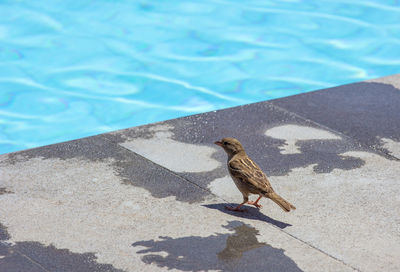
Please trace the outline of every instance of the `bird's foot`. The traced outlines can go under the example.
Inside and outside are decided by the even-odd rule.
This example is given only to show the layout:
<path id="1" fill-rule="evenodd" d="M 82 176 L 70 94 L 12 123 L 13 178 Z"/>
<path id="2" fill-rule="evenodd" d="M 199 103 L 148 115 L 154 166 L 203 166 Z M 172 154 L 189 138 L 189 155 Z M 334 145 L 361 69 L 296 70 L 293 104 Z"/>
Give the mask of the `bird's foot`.
<path id="1" fill-rule="evenodd" d="M 240 209 L 240 207 L 239 206 L 234 208 L 233 208 L 229 206 L 225 206 L 226 209 L 232 211 L 244 212 L 245 210 L 244 209 Z"/>
<path id="2" fill-rule="evenodd" d="M 263 206 L 259 204 L 258 205 L 257 201 L 250 201 L 246 204 L 253 205 L 258 208 L 261 208 Z"/>

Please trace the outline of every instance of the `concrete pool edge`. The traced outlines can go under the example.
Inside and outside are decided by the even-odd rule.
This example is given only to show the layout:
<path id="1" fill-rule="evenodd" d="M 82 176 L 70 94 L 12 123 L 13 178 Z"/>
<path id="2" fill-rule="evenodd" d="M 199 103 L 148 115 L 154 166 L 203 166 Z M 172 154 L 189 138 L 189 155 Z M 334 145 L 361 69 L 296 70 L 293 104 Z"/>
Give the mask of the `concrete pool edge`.
<path id="1" fill-rule="evenodd" d="M 385 208 L 390 205 L 392 210 L 398 210 L 400 206 L 393 193 L 399 190 L 395 174 L 400 158 L 400 117 L 397 109 L 400 104 L 400 74 L 375 80 L 351 84 L 289 97 L 175 119 L 0 156 L 1 177 L 0 184 L 0 234 L 4 232 L 0 262 L 0 268 L 26 267 L 27 271 L 46 271 L 56 267 L 102 271 L 131 271 L 135 267 L 151 270 L 173 269 L 184 270 L 229 269 L 273 267 L 278 271 L 318 271 L 315 262 L 329 271 L 348 270 L 373 271 L 379 269 L 395 271 L 400 268 L 396 222 L 400 220 L 396 214 L 388 214 Z M 235 136 L 241 140 L 249 153 L 271 177 L 271 182 L 276 190 L 295 202 L 299 209 L 294 213 L 284 214 L 265 199 L 261 211 L 249 208 L 248 213 L 241 215 L 224 212 L 223 203 L 237 203 L 241 199 L 228 177 L 224 164 L 226 156 L 211 143 L 224 136 Z M 238 256 L 224 255 L 232 250 L 230 241 L 249 233 L 254 245 L 242 240 L 234 242 Z M 322 208 L 318 210 L 306 200 L 305 195 Z M 366 188 L 374 188 L 375 195 L 370 195 Z M 35 222 L 30 227 L 24 227 L 24 222 Z M 274 256 L 261 261 L 257 256 Z M 203 242 L 211 243 L 214 247 L 208 248 Z M 150 211 L 151 215 L 144 216 L 143 211 Z M 175 250 L 178 245 L 186 250 Z M 385 202 L 390 196 L 393 203 Z M 157 227 L 160 221 L 163 229 Z M 375 239 L 373 246 L 369 239 Z"/>

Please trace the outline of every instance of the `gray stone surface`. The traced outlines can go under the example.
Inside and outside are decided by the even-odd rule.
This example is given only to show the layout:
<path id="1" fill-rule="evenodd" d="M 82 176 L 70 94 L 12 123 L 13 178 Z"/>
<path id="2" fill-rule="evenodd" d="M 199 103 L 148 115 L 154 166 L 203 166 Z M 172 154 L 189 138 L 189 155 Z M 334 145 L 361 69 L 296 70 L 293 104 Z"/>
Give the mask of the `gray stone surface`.
<path id="1" fill-rule="evenodd" d="M 23 271 L 34 272 L 41 272 L 46 271 L 40 264 L 36 263 L 27 257 L 23 255 L 13 248 L 11 244 L 4 242 L 11 238 L 7 231 L 6 227 L 0 223 L 0 271 L 15 272 Z"/>
<path id="2" fill-rule="evenodd" d="M 400 271 L 400 216 L 396 211 L 400 210 L 399 156 L 398 90 L 393 87 L 397 77 L 391 77 L 392 85 L 377 83 L 358 83 L 312 93 L 192 116 L 0 156 L 0 271 L 163 271 L 167 270 L 188 271 Z M 295 212 L 285 213 L 271 201 L 263 199 L 261 209 L 247 206 L 243 214 L 225 210 L 225 205 L 235 205 L 243 199 L 228 175 L 225 153 L 212 142 L 227 136 L 237 137 L 244 145 L 248 153 L 269 176 L 274 189 L 298 208 Z"/>
<path id="3" fill-rule="evenodd" d="M 99 264 L 95 261 L 96 259 L 95 255 L 90 253 L 82 254 L 71 253 L 68 249 L 58 249 L 51 245 L 49 246 L 45 246 L 37 242 L 17 242 L 14 244 L 10 244 L 3 241 L 8 240 L 11 238 L 4 226 L 0 224 L 0 271 L 9 272 L 16 271 L 14 272 L 55 271 L 69 271 L 84 272 L 88 271 L 111 272 L 120 272 L 123 270 L 118 270 L 107 264 Z"/>
<path id="4" fill-rule="evenodd" d="M 256 268 L 271 266 L 277 267 L 277 271 L 300 271 L 317 271 L 315 264 L 333 271 L 351 271 L 351 268 L 302 242 L 280 231 L 274 224 L 285 224 L 276 220 L 270 225 L 265 223 L 266 216 L 260 217 L 260 211 L 238 215 L 225 212 L 221 198 L 209 195 L 208 200 L 198 203 L 190 203 L 184 200 L 179 201 L 176 196 L 156 197 L 144 187 L 126 184 L 125 177 L 120 176 L 113 157 L 95 161 L 84 157 L 62 158 L 50 156 L 45 157 L 37 156 L 29 157 L 25 154 L 20 156 L 2 156 L 0 183 L 14 193 L 2 194 L 0 200 L 0 221 L 7 227 L 6 242 L 14 243 L 13 248 L 17 249 L 49 271 L 81 270 L 90 271 L 162 271 L 168 268 L 182 269 L 186 271 L 199 271 L 206 269 L 233 271 L 247 265 Z M 204 190 L 186 180 L 187 186 L 176 186 L 174 190 L 185 191 L 190 187 L 199 192 Z M 12 259 L 3 254 L 1 260 L 3 267 L 9 267 L 13 265 Z M 269 253 L 270 257 L 261 259 L 257 256 Z M 182 193 L 174 192 L 178 197 Z M 160 177 L 160 183 L 165 181 Z"/>
<path id="5" fill-rule="evenodd" d="M 267 103 L 259 103 L 167 121 L 160 124 L 140 127 L 114 132 L 104 136 L 109 139 L 134 152 L 138 153 L 194 182 L 203 188 L 207 188 L 212 181 L 226 175 L 226 155 L 212 143 L 226 136 L 238 138 L 246 148 L 247 152 L 271 175 L 286 175 L 294 168 L 307 166 L 313 164 L 316 172 L 321 173 L 328 173 L 335 169 L 351 169 L 360 167 L 365 163 L 359 158 L 349 156 L 345 158 L 339 154 L 352 150 L 366 150 L 349 138 L 343 135 L 338 135 L 326 129 L 322 129 L 316 125 Z M 307 130 L 316 129 L 307 134 L 307 140 L 296 141 L 295 144 L 301 152 L 280 152 L 288 144 L 284 138 L 275 138 L 266 134 L 270 129 L 279 128 L 285 129 L 291 126 L 301 132 L 303 127 Z M 195 162 L 186 166 L 187 160 L 186 156 L 191 157 Z M 166 146 L 170 146 L 174 143 L 175 147 L 167 152 L 163 151 Z M 321 137 L 317 136 L 318 132 L 326 133 Z"/>
<path id="6" fill-rule="evenodd" d="M 4 157 L 4 163 L 13 165 L 19 163 L 35 159 L 39 159 L 44 161 L 44 163 L 61 160 L 64 161 L 76 158 L 82 160 L 90 162 L 108 162 L 112 167 L 115 174 L 123 180 L 123 184 L 142 187 L 151 192 L 154 197 L 161 198 L 171 196 L 175 196 L 177 200 L 191 202 L 202 199 L 209 193 L 205 190 L 197 190 L 198 188 L 188 185 L 188 182 L 174 173 L 137 154 L 130 152 L 121 146 L 107 140 L 105 136 L 101 135 L 63 143 L 12 153 Z M 5 188 L 2 190 L 6 191 L 9 189 Z"/>

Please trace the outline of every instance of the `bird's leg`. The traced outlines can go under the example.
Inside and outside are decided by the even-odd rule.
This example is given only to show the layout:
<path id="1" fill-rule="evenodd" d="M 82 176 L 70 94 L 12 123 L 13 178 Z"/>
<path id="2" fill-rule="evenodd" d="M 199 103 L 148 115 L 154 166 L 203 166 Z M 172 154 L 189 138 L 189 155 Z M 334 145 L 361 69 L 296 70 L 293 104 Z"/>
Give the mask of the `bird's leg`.
<path id="1" fill-rule="evenodd" d="M 248 196 L 243 196 L 243 202 L 236 207 L 234 208 L 227 206 L 225 206 L 225 208 L 231 211 L 237 211 L 241 212 L 246 211 L 239 208 L 248 202 Z"/>
<path id="2" fill-rule="evenodd" d="M 258 201 L 262 198 L 261 194 L 258 199 L 255 201 L 248 201 L 248 204 L 253 205 L 258 208 L 260 208 L 263 206 L 259 204 L 258 205 Z"/>
<path id="3" fill-rule="evenodd" d="M 229 206 L 225 206 L 225 208 L 231 211 L 237 211 L 242 212 L 246 210 L 242 209 L 239 208 L 247 202 L 242 202 L 244 203 L 239 204 L 237 207 L 233 208 Z"/>

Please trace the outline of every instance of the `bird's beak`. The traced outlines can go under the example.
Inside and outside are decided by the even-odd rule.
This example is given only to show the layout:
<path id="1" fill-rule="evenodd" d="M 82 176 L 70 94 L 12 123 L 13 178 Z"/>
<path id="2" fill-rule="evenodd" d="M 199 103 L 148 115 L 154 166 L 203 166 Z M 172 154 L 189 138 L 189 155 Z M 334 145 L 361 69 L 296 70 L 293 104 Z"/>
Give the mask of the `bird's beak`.
<path id="1" fill-rule="evenodd" d="M 215 144 L 222 147 L 222 143 L 219 141 L 217 141 L 213 144 Z"/>

